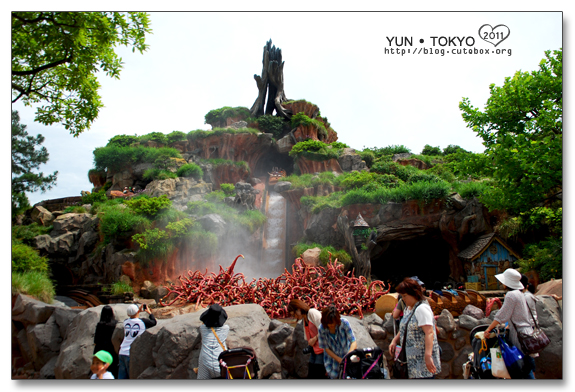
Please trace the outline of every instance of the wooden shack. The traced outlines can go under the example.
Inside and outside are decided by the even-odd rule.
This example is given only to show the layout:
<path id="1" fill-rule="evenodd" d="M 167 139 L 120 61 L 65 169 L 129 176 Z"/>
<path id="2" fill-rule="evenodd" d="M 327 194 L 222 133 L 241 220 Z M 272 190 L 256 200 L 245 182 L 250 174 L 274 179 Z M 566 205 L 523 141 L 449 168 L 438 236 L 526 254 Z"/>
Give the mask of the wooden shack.
<path id="1" fill-rule="evenodd" d="M 467 248 L 460 252 L 457 256 L 463 261 L 463 266 L 466 272 L 468 282 L 473 283 L 478 283 L 478 289 L 487 290 L 498 290 L 502 288 L 495 276 L 497 274 L 501 273 L 506 269 L 513 266 L 513 262 L 520 258 L 496 233 L 491 233 L 479 237 Z"/>

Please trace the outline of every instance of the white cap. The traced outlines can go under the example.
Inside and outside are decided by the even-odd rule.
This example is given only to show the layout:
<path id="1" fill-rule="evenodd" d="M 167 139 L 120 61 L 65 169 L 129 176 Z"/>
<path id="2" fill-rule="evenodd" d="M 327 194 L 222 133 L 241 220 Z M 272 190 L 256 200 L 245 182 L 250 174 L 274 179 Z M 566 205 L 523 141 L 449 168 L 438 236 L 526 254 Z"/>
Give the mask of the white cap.
<path id="1" fill-rule="evenodd" d="M 133 316 L 137 314 L 139 310 L 138 306 L 134 304 L 131 304 L 127 309 L 127 315 L 129 316 Z"/>

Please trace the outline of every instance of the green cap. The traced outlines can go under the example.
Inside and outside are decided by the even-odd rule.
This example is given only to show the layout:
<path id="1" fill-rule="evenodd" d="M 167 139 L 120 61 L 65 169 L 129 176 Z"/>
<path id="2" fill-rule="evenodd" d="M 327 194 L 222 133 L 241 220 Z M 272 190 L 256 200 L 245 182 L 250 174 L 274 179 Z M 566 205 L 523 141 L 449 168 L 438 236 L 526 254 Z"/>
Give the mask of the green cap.
<path id="1" fill-rule="evenodd" d="M 94 357 L 96 357 L 100 360 L 105 363 L 111 364 L 113 362 L 113 358 L 111 354 L 108 352 L 104 350 L 101 350 L 94 354 Z"/>

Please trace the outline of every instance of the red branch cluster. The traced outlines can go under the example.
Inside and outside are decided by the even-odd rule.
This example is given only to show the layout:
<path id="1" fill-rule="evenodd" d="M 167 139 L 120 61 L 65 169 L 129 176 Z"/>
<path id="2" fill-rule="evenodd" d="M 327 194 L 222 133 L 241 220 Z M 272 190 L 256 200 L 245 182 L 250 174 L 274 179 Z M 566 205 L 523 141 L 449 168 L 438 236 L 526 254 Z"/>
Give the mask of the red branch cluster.
<path id="1" fill-rule="evenodd" d="M 291 273 L 286 270 L 277 278 L 259 278 L 247 283 L 242 273 L 234 273 L 235 262 L 244 255 L 239 255 L 227 269 L 221 268 L 218 274 L 212 272 L 203 274 L 199 271 L 188 271 L 187 276 L 179 276 L 179 283 L 166 287 L 170 292 L 158 302 L 163 306 L 175 305 L 184 305 L 188 303 L 207 304 L 218 303 L 223 306 L 254 303 L 263 307 L 270 318 L 289 318 L 286 307 L 291 299 L 303 299 L 310 307 L 321 309 L 329 305 L 334 305 L 340 313 L 350 315 L 356 314 L 363 319 L 363 312 L 373 312 L 375 303 L 380 296 L 388 293 L 390 289 L 385 290 L 385 283 L 376 279 L 369 284 L 364 276 L 354 277 L 353 271 L 343 274 L 343 267 L 336 259 L 333 263 L 330 258 L 326 267 L 306 265 L 301 258 L 296 258 Z"/>

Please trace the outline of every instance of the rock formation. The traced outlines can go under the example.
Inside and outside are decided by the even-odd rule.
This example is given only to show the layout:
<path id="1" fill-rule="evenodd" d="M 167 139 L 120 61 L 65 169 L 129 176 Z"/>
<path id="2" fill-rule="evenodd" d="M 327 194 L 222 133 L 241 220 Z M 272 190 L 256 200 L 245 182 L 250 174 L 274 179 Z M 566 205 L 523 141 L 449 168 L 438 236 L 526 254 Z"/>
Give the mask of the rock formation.
<path id="1" fill-rule="evenodd" d="M 26 367 L 39 378 L 84 379 L 89 378 L 95 328 L 99 318 L 102 306 L 83 310 L 70 308 L 61 303 L 49 305 L 24 295 L 13 297 L 12 318 L 13 363 L 18 365 L 12 372 L 21 375 Z M 302 323 L 292 324 L 270 319 L 259 305 L 251 304 L 226 307 L 230 332 L 226 344 L 230 347 L 248 346 L 255 350 L 260 366 L 259 378 L 274 379 L 303 378 L 307 376 L 309 355 L 303 355 L 302 350 L 307 346 Z M 158 320 L 157 326 L 147 330 L 136 339 L 131 347 L 130 377 L 141 379 L 193 379 L 197 377 L 192 369 L 197 366 L 200 347 L 199 326 L 202 309 L 194 312 L 192 304 L 188 309 L 189 313 L 178 313 L 170 318 L 160 318 L 166 308 L 153 310 Z M 471 351 L 469 332 L 476 326 L 490 323 L 497 311 L 492 312 L 488 318 L 478 318 L 484 315 L 470 304 L 459 318 L 455 318 L 445 309 L 437 319 L 438 338 L 442 351 L 442 373 L 436 378 L 445 379 L 462 379 L 462 364 L 467 361 L 467 356 Z M 539 323 L 552 342 L 536 360 L 536 379 L 559 379 L 563 377 L 562 311 L 551 296 L 538 296 L 537 310 Z M 388 312 L 383 319 L 376 314 L 368 314 L 362 320 L 352 316 L 345 316 L 351 324 L 359 348 L 379 346 L 384 351 L 386 367 L 391 365 L 388 348 L 393 336 L 393 320 Z M 123 321 L 127 316 L 126 311 L 128 304 L 111 304 L 117 323 L 113 338 L 114 347 L 119 348 L 123 334 Z"/>

